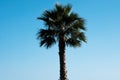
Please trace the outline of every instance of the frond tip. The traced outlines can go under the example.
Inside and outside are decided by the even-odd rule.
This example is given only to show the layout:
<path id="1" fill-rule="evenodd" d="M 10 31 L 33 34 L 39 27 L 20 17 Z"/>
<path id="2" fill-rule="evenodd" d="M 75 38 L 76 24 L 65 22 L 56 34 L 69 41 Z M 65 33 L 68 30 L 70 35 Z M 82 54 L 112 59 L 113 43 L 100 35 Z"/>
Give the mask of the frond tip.
<path id="1" fill-rule="evenodd" d="M 79 40 L 84 41 L 82 42 L 87 42 L 86 38 L 83 32 L 79 33 L 78 36 Z"/>
<path id="2" fill-rule="evenodd" d="M 40 46 L 44 46 L 48 48 L 51 47 L 55 42 L 56 44 L 56 41 L 54 37 L 54 31 L 49 29 L 40 29 L 37 35 L 38 35 L 37 39 L 40 40 Z"/>
<path id="3" fill-rule="evenodd" d="M 78 47 L 79 46 L 80 47 L 81 46 L 81 42 L 79 40 L 71 38 L 69 38 L 66 42 L 67 45 L 73 47 Z"/>
<path id="4" fill-rule="evenodd" d="M 54 43 L 56 43 L 55 39 L 51 37 L 47 37 L 49 38 L 46 38 L 42 40 L 41 39 L 40 46 L 40 47 L 44 45 L 46 48 L 50 48 Z"/>

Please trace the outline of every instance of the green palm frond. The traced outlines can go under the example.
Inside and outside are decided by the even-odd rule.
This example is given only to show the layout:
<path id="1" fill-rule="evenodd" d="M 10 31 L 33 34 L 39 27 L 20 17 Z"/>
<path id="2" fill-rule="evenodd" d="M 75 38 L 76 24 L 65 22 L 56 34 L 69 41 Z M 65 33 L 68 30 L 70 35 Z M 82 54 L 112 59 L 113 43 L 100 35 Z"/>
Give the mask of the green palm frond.
<path id="1" fill-rule="evenodd" d="M 67 33 L 70 33 L 66 35 L 66 44 L 70 46 L 76 47 L 79 46 L 77 47 L 81 46 L 81 42 L 84 41 L 82 42 L 86 42 L 86 38 L 83 32 L 80 32 L 80 31 L 76 29 L 72 30 L 74 29 L 68 31 L 71 31 Z"/>
<path id="2" fill-rule="evenodd" d="M 53 36 L 54 38 L 55 32 L 54 30 L 47 29 L 49 30 L 41 29 L 40 29 L 38 33 L 38 39 L 50 37 L 51 37 Z"/>
<path id="3" fill-rule="evenodd" d="M 66 42 L 67 45 L 72 47 L 76 47 L 81 46 L 81 41 L 78 40 L 73 38 L 69 38 Z"/>
<path id="4" fill-rule="evenodd" d="M 82 18 L 78 18 L 71 26 L 74 28 L 83 30 L 87 30 L 86 29 L 84 25 L 85 24 L 83 19 Z"/>
<path id="5" fill-rule="evenodd" d="M 84 33 L 85 32 L 80 32 L 78 35 L 79 40 L 83 41 L 84 42 L 88 42 L 86 41 L 86 37 Z"/>
<path id="6" fill-rule="evenodd" d="M 54 21 L 55 17 L 55 11 L 48 11 L 46 10 L 41 17 L 39 17 L 36 19 L 43 20 L 44 21 L 46 26 L 49 27 L 50 26 L 54 26 L 55 19 Z"/>
<path id="7" fill-rule="evenodd" d="M 68 15 L 70 13 L 72 6 L 69 4 L 65 6 L 64 6 L 60 4 L 56 4 L 55 7 L 56 12 L 61 13 L 63 13 L 60 15 Z"/>
<path id="8" fill-rule="evenodd" d="M 84 42 L 86 42 L 86 38 L 84 34 L 84 32 L 80 32 L 79 30 L 74 30 L 76 31 L 71 32 L 71 38 L 74 38 Z"/>
<path id="9" fill-rule="evenodd" d="M 55 41 L 54 37 L 46 37 L 48 38 L 41 39 L 40 46 L 44 46 L 43 45 L 47 48 L 51 47 L 51 46 L 57 42 Z"/>
<path id="10" fill-rule="evenodd" d="M 44 29 L 40 29 L 38 33 L 38 38 L 40 41 L 40 46 L 44 46 L 43 45 L 47 47 L 47 48 L 51 47 L 54 43 L 56 43 L 55 37 L 55 33 L 54 30 L 49 30 L 51 29 L 46 30 Z"/>

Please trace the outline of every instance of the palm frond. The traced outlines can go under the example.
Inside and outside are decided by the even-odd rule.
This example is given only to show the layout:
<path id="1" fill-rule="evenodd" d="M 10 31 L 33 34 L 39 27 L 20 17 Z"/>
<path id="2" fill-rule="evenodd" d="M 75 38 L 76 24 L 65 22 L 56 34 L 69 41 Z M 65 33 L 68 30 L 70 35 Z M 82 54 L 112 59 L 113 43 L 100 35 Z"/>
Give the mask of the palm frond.
<path id="1" fill-rule="evenodd" d="M 67 45 L 73 47 L 80 47 L 81 46 L 81 42 L 78 40 L 73 38 L 69 38 L 66 42 Z"/>
<path id="2" fill-rule="evenodd" d="M 68 5 L 64 6 L 64 13 L 67 15 L 69 15 L 70 11 L 71 11 L 72 7 L 69 3 Z"/>
<path id="3" fill-rule="evenodd" d="M 86 39 L 86 37 L 84 33 L 82 32 L 81 31 L 78 35 L 79 40 L 84 41 L 82 42 L 87 42 Z"/>
<path id="4" fill-rule="evenodd" d="M 44 46 L 43 45 L 47 48 L 49 48 L 54 44 L 57 42 L 55 41 L 54 37 L 46 37 L 48 38 L 41 39 L 40 46 Z"/>
<path id="5" fill-rule="evenodd" d="M 55 31 L 53 30 L 47 29 L 49 30 L 41 29 L 40 29 L 37 35 L 38 35 L 38 39 L 44 38 L 48 37 L 53 36 L 55 35 Z"/>
<path id="6" fill-rule="evenodd" d="M 82 18 L 78 18 L 71 26 L 74 28 L 83 30 L 87 30 L 86 29 L 84 25 L 85 24 L 83 19 Z"/>

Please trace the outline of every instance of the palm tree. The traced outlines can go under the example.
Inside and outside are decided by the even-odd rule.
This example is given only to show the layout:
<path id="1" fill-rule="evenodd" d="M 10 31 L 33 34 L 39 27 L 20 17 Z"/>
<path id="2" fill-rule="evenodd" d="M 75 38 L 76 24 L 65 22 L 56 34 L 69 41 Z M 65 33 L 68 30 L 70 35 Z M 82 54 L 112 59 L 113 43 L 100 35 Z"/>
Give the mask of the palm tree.
<path id="1" fill-rule="evenodd" d="M 65 55 L 65 50 L 66 46 L 75 47 L 79 47 L 81 46 L 81 42 L 86 42 L 86 38 L 85 37 L 84 32 L 86 29 L 84 26 L 84 20 L 75 13 L 73 12 L 71 12 L 71 7 L 72 9 L 71 5 L 67 4 L 69 5 L 63 5 L 65 6 L 58 4 L 56 4 L 54 9 L 52 10 L 48 10 L 44 11 L 43 15 L 40 17 L 38 17 L 38 19 L 44 21 L 45 23 L 45 27 L 46 25 L 45 29 L 40 29 L 38 33 L 38 38 L 40 41 L 40 46 L 45 46 L 47 48 L 51 47 L 51 46 L 57 42 L 58 42 L 59 51 L 60 67 L 60 80 L 67 80 L 66 62 Z"/>

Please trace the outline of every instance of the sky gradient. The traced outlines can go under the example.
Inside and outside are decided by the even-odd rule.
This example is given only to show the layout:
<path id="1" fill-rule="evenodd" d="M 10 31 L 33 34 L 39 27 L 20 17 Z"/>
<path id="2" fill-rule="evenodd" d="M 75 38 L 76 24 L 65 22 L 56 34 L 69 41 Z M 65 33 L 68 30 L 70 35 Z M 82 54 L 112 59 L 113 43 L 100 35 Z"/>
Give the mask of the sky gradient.
<path id="1" fill-rule="evenodd" d="M 83 43 L 81 48 L 72 48 L 68 47 L 66 48 L 67 60 L 67 71 L 69 80 L 120 80 L 120 0 L 0 0 L 0 80 L 58 80 L 59 78 L 59 65 L 58 48 L 57 44 L 51 48 L 47 50 L 47 49 L 43 47 L 39 47 L 39 41 L 36 39 L 38 30 L 44 26 L 43 22 L 36 19 L 37 17 L 41 16 L 44 10 L 48 9 L 53 9 L 56 2 L 58 2 L 62 4 L 67 4 L 69 3 L 73 6 L 72 11 L 73 11 L 79 14 L 79 16 L 85 19 L 86 23 L 85 25 L 87 29 L 86 33 L 87 39 L 88 40 L 87 44 Z"/>

